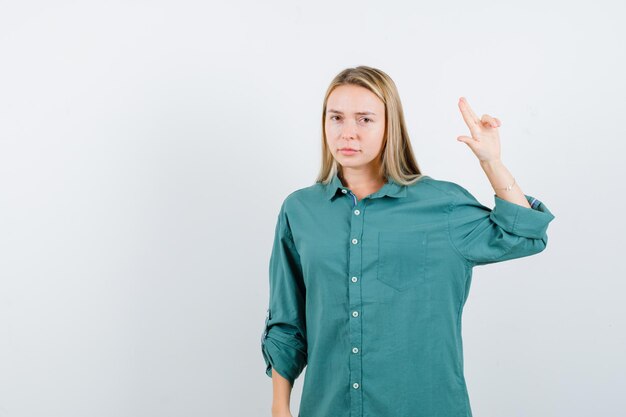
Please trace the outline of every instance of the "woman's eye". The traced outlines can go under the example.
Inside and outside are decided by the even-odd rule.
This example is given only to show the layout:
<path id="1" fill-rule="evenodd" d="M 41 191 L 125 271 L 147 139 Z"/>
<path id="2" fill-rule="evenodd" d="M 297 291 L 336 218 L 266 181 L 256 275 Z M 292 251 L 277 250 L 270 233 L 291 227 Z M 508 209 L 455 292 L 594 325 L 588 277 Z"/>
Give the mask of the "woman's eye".
<path id="1" fill-rule="evenodd" d="M 335 115 L 333 116 L 329 116 L 330 120 L 337 120 L 341 117 Z M 364 118 L 360 120 L 367 121 L 368 123 L 373 122 L 373 120 L 369 118 Z"/>

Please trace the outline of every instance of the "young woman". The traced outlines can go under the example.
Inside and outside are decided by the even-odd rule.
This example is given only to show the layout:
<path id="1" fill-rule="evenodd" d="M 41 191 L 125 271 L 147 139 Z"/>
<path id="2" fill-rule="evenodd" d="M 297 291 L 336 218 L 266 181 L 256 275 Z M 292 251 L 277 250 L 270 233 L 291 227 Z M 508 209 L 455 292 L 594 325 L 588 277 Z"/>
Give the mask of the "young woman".
<path id="1" fill-rule="evenodd" d="M 477 117 L 463 97 L 458 101 L 460 112 L 472 136 L 458 136 L 476 156 L 495 192 L 493 210 L 481 204 L 463 186 L 423 175 L 417 165 L 406 128 L 400 99 L 395 84 L 386 73 L 372 67 L 348 68 L 337 75 L 326 92 L 322 117 L 322 168 L 315 184 L 292 192 L 284 199 L 278 216 L 269 268 L 269 302 L 261 344 L 267 375 L 273 378 L 273 417 L 292 417 L 289 408 L 292 383 L 307 366 L 298 417 L 472 417 L 464 375 L 461 330 L 462 310 L 469 293 L 473 267 L 536 254 L 546 249 L 548 224 L 555 217 L 541 201 L 524 194 L 501 160 L 497 118 L 487 115 Z"/>

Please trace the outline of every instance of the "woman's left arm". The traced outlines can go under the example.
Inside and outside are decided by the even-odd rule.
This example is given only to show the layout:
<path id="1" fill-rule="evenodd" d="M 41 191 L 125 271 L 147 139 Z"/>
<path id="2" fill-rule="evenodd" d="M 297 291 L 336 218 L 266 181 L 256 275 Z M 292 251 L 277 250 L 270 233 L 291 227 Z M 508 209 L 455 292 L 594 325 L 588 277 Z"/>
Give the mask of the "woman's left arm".
<path id="1" fill-rule="evenodd" d="M 471 132 L 471 136 L 459 136 L 457 140 L 466 143 L 477 157 L 494 190 L 495 208 L 492 210 L 478 202 L 470 192 L 458 185 L 457 196 L 451 206 L 448 218 L 448 228 L 451 240 L 458 253 L 473 266 L 481 265 L 528 256 L 543 251 L 547 244 L 547 226 L 555 217 L 545 205 L 534 197 L 524 194 L 502 162 L 500 156 L 500 142 L 497 128 L 502 124 L 497 118 L 484 114 L 480 120 L 474 113 L 465 99 L 462 96 L 458 104 L 462 115 Z"/>
<path id="2" fill-rule="evenodd" d="M 522 206 L 530 209 L 531 207 L 523 192 L 509 171 L 504 165 L 501 160 L 497 159 L 498 160 L 481 161 L 481 166 L 488 178 L 497 196 L 502 199 Z"/>
<path id="3" fill-rule="evenodd" d="M 459 136 L 456 140 L 466 143 L 479 160 L 481 165 L 498 197 L 509 202 L 517 204 L 527 208 L 531 208 L 529 202 L 511 174 L 501 161 L 500 141 L 498 129 L 501 125 L 500 120 L 487 114 L 483 114 L 482 118 L 478 118 L 465 98 L 461 97 L 458 104 L 462 116 L 470 131 L 471 136 Z"/>

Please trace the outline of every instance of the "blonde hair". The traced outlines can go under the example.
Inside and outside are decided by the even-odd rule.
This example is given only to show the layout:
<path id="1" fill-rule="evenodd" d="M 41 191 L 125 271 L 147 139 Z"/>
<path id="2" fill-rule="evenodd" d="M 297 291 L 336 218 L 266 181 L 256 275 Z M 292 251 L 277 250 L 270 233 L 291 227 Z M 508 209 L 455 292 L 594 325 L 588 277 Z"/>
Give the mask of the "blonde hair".
<path id="1" fill-rule="evenodd" d="M 345 69 L 335 76 L 328 88 L 325 95 L 322 114 L 322 153 L 321 168 L 316 181 L 328 184 L 336 173 L 340 173 L 341 167 L 331 154 L 326 139 L 325 129 L 327 102 L 330 95 L 335 88 L 342 85 L 356 85 L 366 88 L 377 96 L 385 104 L 385 116 L 386 122 L 381 159 L 381 170 L 380 175 L 385 179 L 388 175 L 396 182 L 403 185 L 410 185 L 423 177 L 414 155 L 405 122 L 401 101 L 395 84 L 391 78 L 381 70 L 367 66 L 360 66 Z"/>

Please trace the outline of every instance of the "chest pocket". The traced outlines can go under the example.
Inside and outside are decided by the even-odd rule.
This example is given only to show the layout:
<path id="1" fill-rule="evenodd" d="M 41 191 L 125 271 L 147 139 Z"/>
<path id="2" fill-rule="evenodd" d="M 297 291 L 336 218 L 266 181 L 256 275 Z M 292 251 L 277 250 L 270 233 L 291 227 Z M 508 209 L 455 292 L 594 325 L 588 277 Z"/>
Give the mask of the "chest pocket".
<path id="1" fill-rule="evenodd" d="M 426 262 L 428 242 L 428 233 L 423 231 L 380 231 L 378 238 L 378 258 L 377 279 L 401 292 L 426 280 Z"/>

